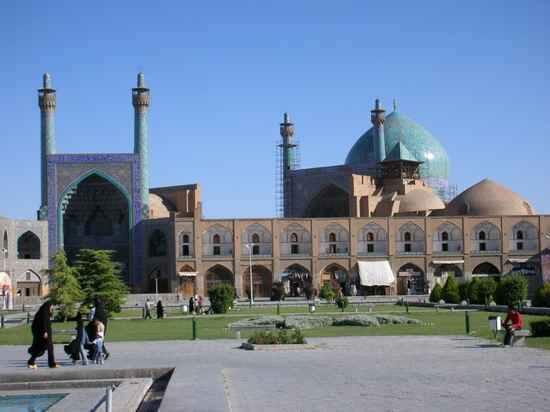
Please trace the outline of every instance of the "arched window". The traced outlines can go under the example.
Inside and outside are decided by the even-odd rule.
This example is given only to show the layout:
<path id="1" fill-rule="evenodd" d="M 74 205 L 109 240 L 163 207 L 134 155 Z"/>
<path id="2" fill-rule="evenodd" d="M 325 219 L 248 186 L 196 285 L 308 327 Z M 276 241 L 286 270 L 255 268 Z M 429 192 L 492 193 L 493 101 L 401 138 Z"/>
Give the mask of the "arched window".
<path id="1" fill-rule="evenodd" d="M 213 244 L 219 244 L 221 243 L 220 236 L 219 234 L 214 234 L 213 239 Z"/>
<path id="2" fill-rule="evenodd" d="M 375 240 L 374 235 L 372 232 L 368 232 L 367 235 L 367 241 L 369 242 L 373 242 Z"/>
<path id="3" fill-rule="evenodd" d="M 449 236 L 448 232 L 443 232 L 441 233 L 442 241 L 447 241 L 449 240 Z"/>
<path id="4" fill-rule="evenodd" d="M 18 252 L 18 259 L 41 259 L 41 247 L 40 240 L 37 235 L 30 231 L 27 231 L 19 237 L 17 242 Z"/>
<path id="5" fill-rule="evenodd" d="M 486 235 L 485 231 L 480 231 L 478 236 L 479 240 L 486 240 Z"/>
<path id="6" fill-rule="evenodd" d="M 296 243 L 298 242 L 298 237 L 296 233 L 292 233 L 291 236 L 291 242 Z"/>
<path id="7" fill-rule="evenodd" d="M 329 242 L 336 242 L 336 234 L 334 233 L 330 233 L 329 236 Z"/>
<path id="8" fill-rule="evenodd" d="M 410 232 L 405 232 L 404 237 L 404 241 L 409 242 L 412 240 L 412 237 Z"/>
<path id="9" fill-rule="evenodd" d="M 7 231 L 4 231 L 3 240 L 3 244 L 2 248 L 4 251 L 4 256 L 2 257 L 7 258 L 8 256 L 8 236 Z"/>
<path id="10" fill-rule="evenodd" d="M 423 253 L 425 250 L 425 235 L 423 230 L 417 225 L 415 223 L 409 222 L 399 227 L 397 235 L 398 236 L 397 247 L 398 253 Z"/>
<path id="11" fill-rule="evenodd" d="M 180 236 L 181 243 L 180 244 L 180 248 L 181 256 L 184 257 L 191 256 L 192 252 L 191 235 L 188 233 L 181 233 Z"/>
<path id="12" fill-rule="evenodd" d="M 516 239 L 521 240 L 525 239 L 524 238 L 524 235 L 522 230 L 518 230 L 516 234 Z"/>
<path id="13" fill-rule="evenodd" d="M 252 236 L 252 243 L 260 243 L 260 236 L 256 233 L 255 232 Z"/>
<path id="14" fill-rule="evenodd" d="M 182 238 L 183 243 L 189 243 L 189 236 L 190 235 L 184 234 Z"/>
<path id="15" fill-rule="evenodd" d="M 165 234 L 159 229 L 155 229 L 152 233 L 149 238 L 149 257 L 159 257 L 166 256 L 167 252 L 167 239 Z"/>

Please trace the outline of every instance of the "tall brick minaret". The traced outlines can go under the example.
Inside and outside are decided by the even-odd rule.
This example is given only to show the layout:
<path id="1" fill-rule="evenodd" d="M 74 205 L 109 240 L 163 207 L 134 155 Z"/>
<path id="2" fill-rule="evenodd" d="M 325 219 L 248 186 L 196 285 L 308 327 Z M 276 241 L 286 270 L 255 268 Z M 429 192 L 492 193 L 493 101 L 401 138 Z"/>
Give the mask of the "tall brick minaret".
<path id="1" fill-rule="evenodd" d="M 38 99 L 41 115 L 41 204 L 38 213 L 38 219 L 43 220 L 47 219 L 48 188 L 47 169 L 47 155 L 55 153 L 55 120 L 56 98 L 56 90 L 52 88 L 51 76 L 46 72 L 43 76 L 43 87 L 38 90 Z"/>
<path id="2" fill-rule="evenodd" d="M 143 215 L 144 219 L 148 217 L 149 186 L 148 175 L 148 129 L 147 114 L 150 102 L 150 98 L 149 89 L 145 87 L 145 82 L 143 73 L 139 73 L 137 77 L 137 87 L 132 89 L 132 102 L 134 109 L 134 153 L 139 156 L 140 174 L 140 193 Z"/>

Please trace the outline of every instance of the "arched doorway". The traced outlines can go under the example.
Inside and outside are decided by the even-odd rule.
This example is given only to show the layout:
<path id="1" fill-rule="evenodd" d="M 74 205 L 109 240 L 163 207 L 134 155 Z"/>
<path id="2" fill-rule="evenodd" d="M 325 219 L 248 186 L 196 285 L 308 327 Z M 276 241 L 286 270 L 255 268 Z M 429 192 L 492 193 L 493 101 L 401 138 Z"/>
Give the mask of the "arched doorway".
<path id="1" fill-rule="evenodd" d="M 497 276 L 501 274 L 499 269 L 494 265 L 488 262 L 483 262 L 475 267 L 472 272 L 473 277 L 474 276 Z"/>
<path id="2" fill-rule="evenodd" d="M 220 265 L 215 265 L 208 270 L 205 277 L 205 294 L 207 294 L 209 289 L 210 289 L 221 284 L 227 284 L 234 287 L 234 275 L 229 269 L 224 266 Z"/>
<path id="3" fill-rule="evenodd" d="M 350 288 L 348 271 L 345 268 L 338 264 L 333 263 L 327 266 L 321 273 L 321 287 L 326 284 L 330 284 L 333 289 L 340 289 L 344 294 L 349 295 L 349 286 Z"/>
<path id="4" fill-rule="evenodd" d="M 166 271 L 160 266 L 156 266 L 151 270 L 149 271 L 148 280 L 148 292 L 153 293 L 158 291 L 158 293 L 171 293 L 169 281 Z"/>
<path id="5" fill-rule="evenodd" d="M 114 251 L 113 259 L 120 264 L 123 277 L 127 280 L 130 255 L 129 238 L 129 230 L 131 219 L 129 196 L 115 180 L 103 176 L 97 171 L 87 176 L 65 193 L 60 202 L 59 209 L 63 212 L 60 222 L 60 243 L 63 247 L 70 262 L 74 263 L 77 254 L 80 249 L 101 249 Z"/>
<path id="6" fill-rule="evenodd" d="M 312 287 L 312 278 L 309 270 L 302 266 L 298 264 L 293 264 L 287 268 L 282 274 L 281 279 L 283 283 L 286 295 L 292 297 L 298 297 L 305 296 L 305 288 Z"/>
<path id="7" fill-rule="evenodd" d="M 463 272 L 461 268 L 455 264 L 438 264 L 434 272 L 434 275 L 436 279 L 436 283 L 439 283 L 442 287 L 446 281 L 449 276 L 453 276 L 455 279 L 463 277 Z"/>
<path id="8" fill-rule="evenodd" d="M 272 272 L 264 266 L 260 265 L 253 265 L 252 268 L 253 288 L 254 298 L 259 297 L 271 297 L 272 279 Z M 243 287 L 244 292 L 248 297 L 250 289 L 250 267 L 247 267 L 243 272 Z"/>
<path id="9" fill-rule="evenodd" d="M 349 217 L 349 195 L 347 192 L 333 184 L 331 184 L 322 189 L 310 202 L 305 213 L 305 217 Z"/>
<path id="10" fill-rule="evenodd" d="M 179 293 L 185 297 L 189 297 L 196 294 L 196 272 L 190 265 L 185 265 L 180 268 L 178 273 L 179 277 Z"/>
<path id="11" fill-rule="evenodd" d="M 425 288 L 424 271 L 414 264 L 409 263 L 404 265 L 400 268 L 398 272 L 397 291 L 398 295 L 416 295 L 425 293 Z"/>
<path id="12" fill-rule="evenodd" d="M 27 270 L 21 274 L 16 277 L 17 287 L 18 292 L 23 296 L 29 297 L 30 296 L 41 296 L 42 292 L 41 283 L 41 278 L 38 274 L 31 270 Z"/>
<path id="13" fill-rule="evenodd" d="M 41 259 L 41 244 L 40 240 L 36 234 L 31 231 L 27 231 L 21 235 L 18 239 L 17 243 L 18 253 L 18 259 Z"/>

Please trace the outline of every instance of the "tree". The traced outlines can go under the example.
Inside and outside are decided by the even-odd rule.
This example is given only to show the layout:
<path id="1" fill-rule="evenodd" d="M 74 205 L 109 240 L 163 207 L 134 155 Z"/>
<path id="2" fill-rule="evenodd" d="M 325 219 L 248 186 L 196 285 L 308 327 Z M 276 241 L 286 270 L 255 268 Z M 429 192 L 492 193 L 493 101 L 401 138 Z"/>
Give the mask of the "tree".
<path id="1" fill-rule="evenodd" d="M 234 290 L 232 286 L 225 284 L 221 284 L 208 290 L 208 293 L 212 310 L 216 313 L 226 313 L 232 305 L 235 297 Z"/>
<path id="2" fill-rule="evenodd" d="M 492 278 L 488 277 L 479 280 L 477 288 L 477 293 L 478 303 L 486 305 L 490 303 L 492 296 L 493 298 L 497 287 L 496 281 Z"/>
<path id="3" fill-rule="evenodd" d="M 58 305 L 58 317 L 63 321 L 76 315 L 76 304 L 83 299 L 84 296 L 74 271 L 68 264 L 66 254 L 61 250 L 54 255 L 52 268 L 46 271 L 49 276 L 49 280 L 50 288 L 48 297 L 54 305 Z"/>
<path id="4" fill-rule="evenodd" d="M 496 303 L 503 305 L 511 305 L 516 306 L 522 303 L 526 299 L 528 286 L 527 282 L 522 274 L 513 274 L 504 277 L 499 283 L 495 293 Z"/>
<path id="5" fill-rule="evenodd" d="M 447 280 L 443 288 L 442 293 L 442 299 L 447 303 L 460 303 L 460 297 L 458 284 L 453 276 L 448 276 Z"/>
<path id="6" fill-rule="evenodd" d="M 112 260 L 113 251 L 101 250 L 81 249 L 77 256 L 75 268 L 80 285 L 84 294 L 84 303 L 88 304 L 92 304 L 95 298 L 100 298 L 104 303 L 109 314 L 120 311 L 120 307 L 124 300 L 126 294 L 128 293 L 127 288 L 120 276 L 120 272 L 119 265 Z"/>
<path id="7" fill-rule="evenodd" d="M 533 300 L 533 305 L 537 307 L 550 307 L 550 282 L 543 283 L 545 284 L 536 290 L 535 296 Z"/>
<path id="8" fill-rule="evenodd" d="M 467 292 L 468 298 L 470 303 L 474 304 L 478 304 L 480 303 L 479 292 L 479 279 L 475 276 L 469 283 Z"/>
<path id="9" fill-rule="evenodd" d="M 429 298 L 430 302 L 437 303 L 442 299 L 442 287 L 438 284 L 440 283 L 436 283 L 431 292 Z"/>

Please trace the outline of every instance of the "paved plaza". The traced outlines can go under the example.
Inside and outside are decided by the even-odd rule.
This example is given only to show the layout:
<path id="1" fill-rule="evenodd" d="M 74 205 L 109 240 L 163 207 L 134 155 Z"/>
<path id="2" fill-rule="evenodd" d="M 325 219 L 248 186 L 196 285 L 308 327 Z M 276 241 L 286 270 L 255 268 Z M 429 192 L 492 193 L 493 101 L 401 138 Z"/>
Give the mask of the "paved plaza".
<path id="1" fill-rule="evenodd" d="M 550 352 L 522 347 L 505 349 L 479 339 L 466 337 L 349 337 L 308 339 L 318 349 L 273 351 L 244 351 L 237 348 L 239 342 L 235 340 L 110 343 L 111 356 L 104 368 L 176 367 L 160 410 L 165 411 L 375 411 L 495 411 L 550 411 Z M 25 369 L 26 348 L 19 346 L 0 346 L 0 370 L 4 373 L 34 373 Z M 69 366 L 59 344 L 56 349 L 62 367 L 50 373 L 58 373 L 75 368 L 86 371 L 86 366 Z M 87 366 L 94 369 L 102 366 Z"/>

